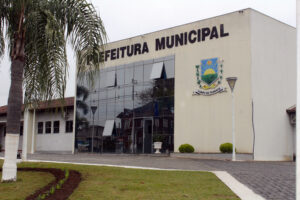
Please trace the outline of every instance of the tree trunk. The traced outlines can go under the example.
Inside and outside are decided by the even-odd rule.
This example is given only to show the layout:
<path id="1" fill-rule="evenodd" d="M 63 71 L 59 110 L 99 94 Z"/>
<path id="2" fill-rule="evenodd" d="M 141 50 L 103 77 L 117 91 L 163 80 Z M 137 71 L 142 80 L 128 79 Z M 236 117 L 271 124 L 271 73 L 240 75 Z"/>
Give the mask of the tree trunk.
<path id="1" fill-rule="evenodd" d="M 22 111 L 23 92 L 22 91 L 23 74 L 24 66 L 24 60 L 19 58 L 13 60 L 11 66 L 11 84 L 10 88 L 8 101 L 7 120 L 7 129 L 6 127 L 7 133 L 5 139 L 5 158 L 3 166 L 2 181 L 16 181 L 17 175 L 17 171 L 16 160 L 18 148 L 19 138 L 20 127 L 20 123 Z"/>

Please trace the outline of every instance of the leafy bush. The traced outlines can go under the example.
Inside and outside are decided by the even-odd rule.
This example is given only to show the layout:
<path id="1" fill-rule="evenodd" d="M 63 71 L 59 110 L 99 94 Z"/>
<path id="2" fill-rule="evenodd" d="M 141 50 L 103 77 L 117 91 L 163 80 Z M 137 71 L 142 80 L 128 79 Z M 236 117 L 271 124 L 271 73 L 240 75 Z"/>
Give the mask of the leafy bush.
<path id="1" fill-rule="evenodd" d="M 181 153 L 193 153 L 194 151 L 194 147 L 192 145 L 188 144 L 182 144 L 181 146 L 180 144 L 179 151 Z"/>
<path id="2" fill-rule="evenodd" d="M 219 150 L 223 153 L 232 153 L 232 147 L 233 149 L 232 144 L 233 143 L 224 143 L 220 145 Z"/>

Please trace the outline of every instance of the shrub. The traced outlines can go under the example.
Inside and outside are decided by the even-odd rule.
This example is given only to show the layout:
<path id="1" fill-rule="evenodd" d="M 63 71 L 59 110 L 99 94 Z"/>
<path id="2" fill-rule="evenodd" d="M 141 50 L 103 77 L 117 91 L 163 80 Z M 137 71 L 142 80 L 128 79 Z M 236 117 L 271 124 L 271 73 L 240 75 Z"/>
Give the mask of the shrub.
<path id="1" fill-rule="evenodd" d="M 188 144 L 182 144 L 181 146 L 180 144 L 179 151 L 181 153 L 193 153 L 194 151 L 194 147 L 192 145 Z"/>
<path id="2" fill-rule="evenodd" d="M 55 190 L 55 187 L 53 185 L 50 190 L 50 194 L 54 194 Z"/>
<path id="3" fill-rule="evenodd" d="M 224 143 L 220 145 L 219 150 L 223 153 L 232 153 L 232 147 L 233 149 L 232 144 L 233 143 Z"/>
<path id="4" fill-rule="evenodd" d="M 163 137 L 159 135 L 155 135 L 153 138 L 153 141 L 156 142 L 163 142 Z"/>
<path id="5" fill-rule="evenodd" d="M 59 189 L 61 189 L 61 185 L 59 184 L 57 184 L 56 187 L 57 191 Z"/>
<path id="6" fill-rule="evenodd" d="M 68 179 L 69 175 L 69 171 L 67 169 L 65 172 L 65 179 Z"/>

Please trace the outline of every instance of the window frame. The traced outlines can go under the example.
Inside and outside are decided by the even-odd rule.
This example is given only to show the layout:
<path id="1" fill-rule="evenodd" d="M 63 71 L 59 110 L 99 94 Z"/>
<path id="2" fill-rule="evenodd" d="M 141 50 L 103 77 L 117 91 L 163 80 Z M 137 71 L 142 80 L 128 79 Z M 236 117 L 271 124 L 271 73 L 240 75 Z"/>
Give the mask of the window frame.
<path id="1" fill-rule="evenodd" d="M 115 87 L 116 85 L 116 72 L 114 71 L 110 71 L 106 72 L 106 78 L 105 87 Z"/>
<path id="2" fill-rule="evenodd" d="M 23 121 L 20 125 L 20 136 L 23 136 L 24 130 Z"/>
<path id="3" fill-rule="evenodd" d="M 38 122 L 37 127 L 37 134 L 44 134 L 44 122 Z M 41 131 L 42 129 L 41 133 L 39 130 L 40 130 L 39 124 L 42 124 Z"/>
<path id="4" fill-rule="evenodd" d="M 58 120 L 54 121 L 53 122 L 53 133 L 55 134 L 59 134 L 60 130 L 60 121 Z M 58 122 L 58 127 L 54 125 L 57 125 L 56 122 L 57 124 Z"/>
<path id="5" fill-rule="evenodd" d="M 45 134 L 51 134 L 52 132 L 52 121 L 46 121 L 45 124 Z M 50 132 L 47 131 L 50 129 Z"/>
<path id="6" fill-rule="evenodd" d="M 74 128 L 73 125 L 73 120 L 67 120 L 65 123 L 65 133 L 73 133 Z M 69 123 L 71 123 L 71 128 L 69 124 Z"/>

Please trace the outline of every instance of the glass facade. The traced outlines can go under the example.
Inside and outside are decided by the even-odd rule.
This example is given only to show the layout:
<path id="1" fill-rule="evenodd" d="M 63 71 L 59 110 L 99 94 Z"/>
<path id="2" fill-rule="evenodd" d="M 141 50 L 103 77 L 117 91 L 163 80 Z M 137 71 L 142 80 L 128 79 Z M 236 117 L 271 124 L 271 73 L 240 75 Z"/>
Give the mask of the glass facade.
<path id="1" fill-rule="evenodd" d="M 75 149 L 79 152 L 106 153 L 153 153 L 153 141 L 159 141 L 163 142 L 161 152 L 172 152 L 174 148 L 174 56 L 169 56 L 163 58 L 132 63 L 120 66 L 110 67 L 105 69 L 101 69 L 95 78 L 93 89 L 85 81 L 77 82 L 77 97 Z M 153 66 L 158 63 L 163 63 L 163 67 L 160 72 L 155 72 Z M 151 78 L 152 73 L 160 73 L 161 77 Z"/>

